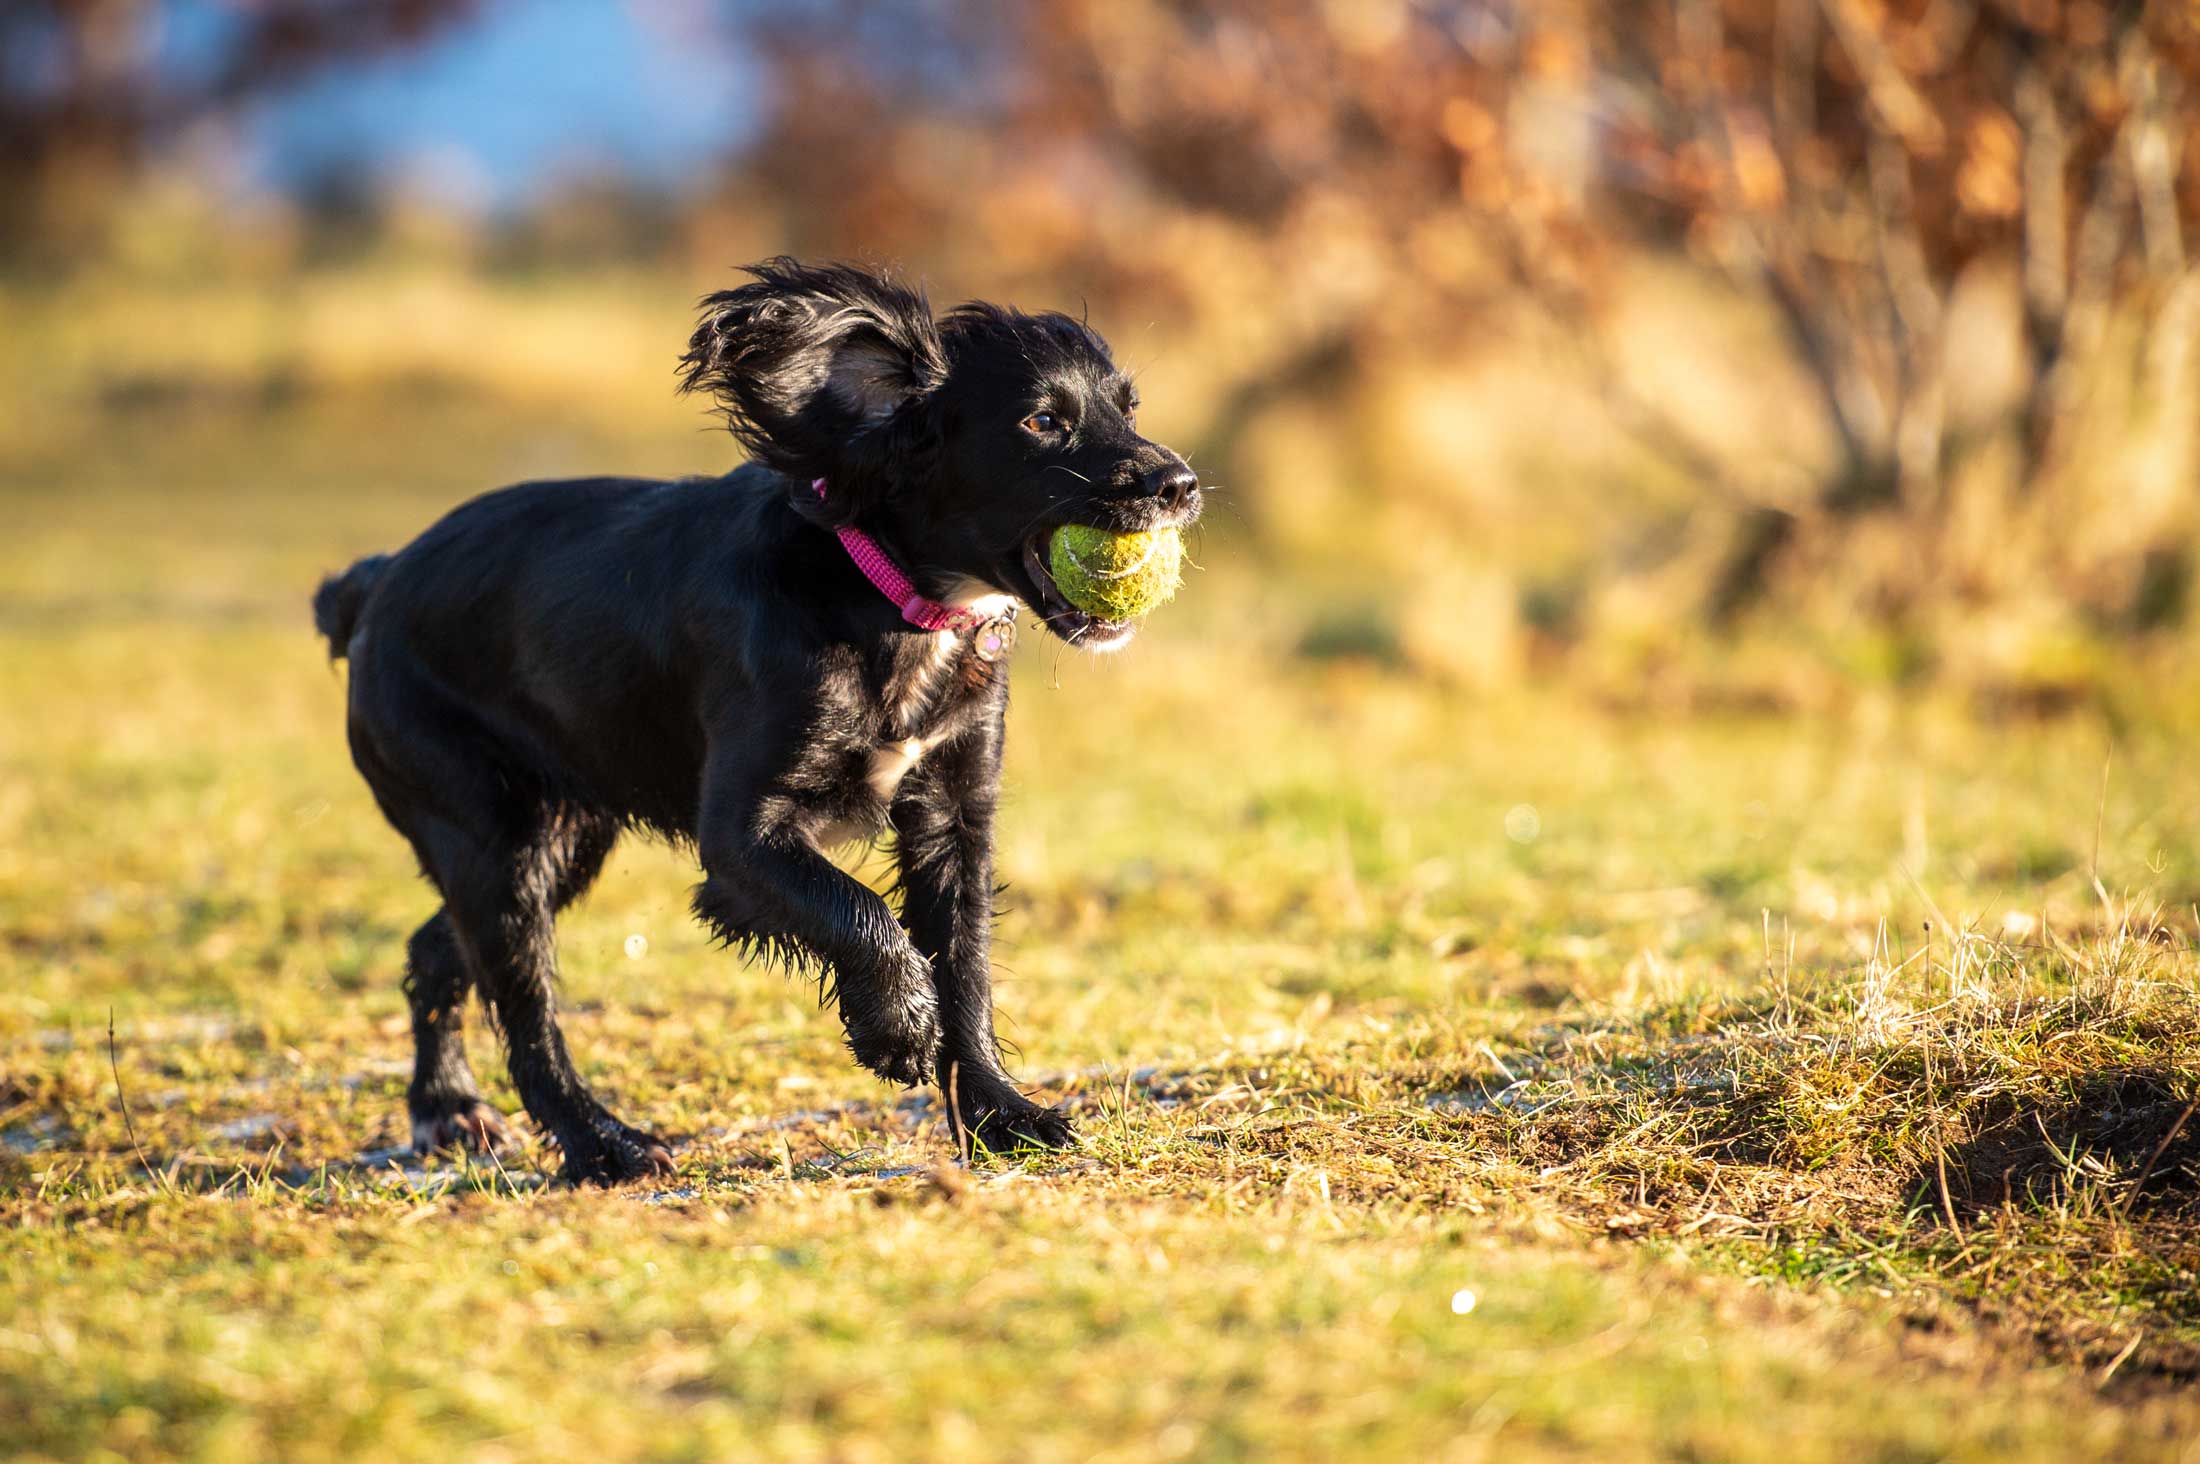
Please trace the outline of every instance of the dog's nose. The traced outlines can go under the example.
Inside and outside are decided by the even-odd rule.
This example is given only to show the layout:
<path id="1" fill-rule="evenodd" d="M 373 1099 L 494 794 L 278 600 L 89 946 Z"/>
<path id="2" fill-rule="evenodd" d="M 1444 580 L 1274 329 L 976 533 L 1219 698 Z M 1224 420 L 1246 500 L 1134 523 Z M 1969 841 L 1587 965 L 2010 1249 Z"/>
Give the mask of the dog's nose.
<path id="1" fill-rule="evenodd" d="M 1186 465 L 1180 462 L 1161 466 L 1150 471 L 1142 479 L 1143 492 L 1148 496 L 1159 499 L 1168 509 L 1175 510 L 1183 508 L 1198 487 L 1197 475 Z"/>

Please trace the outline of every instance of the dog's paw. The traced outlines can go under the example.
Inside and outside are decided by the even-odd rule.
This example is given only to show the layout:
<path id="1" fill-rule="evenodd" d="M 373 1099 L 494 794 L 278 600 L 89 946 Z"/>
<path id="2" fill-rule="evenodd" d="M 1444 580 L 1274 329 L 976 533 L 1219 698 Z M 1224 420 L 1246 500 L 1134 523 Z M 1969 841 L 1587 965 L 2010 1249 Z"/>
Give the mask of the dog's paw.
<path id="1" fill-rule="evenodd" d="M 510 1145 L 516 1137 L 503 1114 L 477 1096 L 457 1096 L 418 1103 L 410 1110 L 413 1152 L 424 1155 L 439 1151 L 454 1150 L 490 1154 Z"/>
<path id="2" fill-rule="evenodd" d="M 966 1086 L 957 1075 L 954 1085 L 965 1130 L 974 1144 L 996 1154 L 1033 1149 L 1063 1150 L 1078 1147 L 1080 1141 L 1069 1118 L 1063 1112 L 1031 1102 L 1004 1079 L 982 1074 Z"/>
<path id="3" fill-rule="evenodd" d="M 1019 1150 L 1065 1150 L 1079 1147 L 1080 1140 L 1069 1118 L 1057 1110 L 1027 1103 L 1021 1112 L 995 1111 L 982 1115 L 969 1127 L 974 1144 L 994 1153 L 1007 1153 Z"/>
<path id="4" fill-rule="evenodd" d="M 859 1064 L 899 1087 L 918 1087 L 928 1080 L 941 1039 L 935 1012 L 929 1009 L 877 1027 L 852 1021 L 848 1022 L 848 1045 Z"/>
<path id="5" fill-rule="evenodd" d="M 587 1185 L 607 1187 L 645 1178 L 672 1176 L 677 1168 L 667 1147 L 661 1141 L 606 1114 L 575 1132 L 557 1135 L 565 1159 L 560 1179 L 575 1187 Z"/>
<path id="6" fill-rule="evenodd" d="M 841 1010 L 851 1052 L 861 1065 L 898 1086 L 915 1087 L 927 1082 L 935 1065 L 941 1039 L 936 997 L 931 986 L 929 965 L 913 949 L 905 953 L 895 978 L 876 994 L 860 997 L 844 984 L 841 993 Z"/>

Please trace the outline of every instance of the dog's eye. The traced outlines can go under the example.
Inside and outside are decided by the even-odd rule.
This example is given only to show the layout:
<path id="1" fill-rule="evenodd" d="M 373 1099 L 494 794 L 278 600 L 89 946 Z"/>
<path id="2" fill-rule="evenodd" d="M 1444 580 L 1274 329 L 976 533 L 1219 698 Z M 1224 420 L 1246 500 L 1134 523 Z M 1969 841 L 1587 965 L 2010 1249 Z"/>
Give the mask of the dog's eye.
<path id="1" fill-rule="evenodd" d="M 1044 411 L 1033 413 L 1020 423 L 1024 429 L 1037 435 L 1051 435 L 1060 431 L 1062 427 L 1061 419 L 1055 413 Z"/>

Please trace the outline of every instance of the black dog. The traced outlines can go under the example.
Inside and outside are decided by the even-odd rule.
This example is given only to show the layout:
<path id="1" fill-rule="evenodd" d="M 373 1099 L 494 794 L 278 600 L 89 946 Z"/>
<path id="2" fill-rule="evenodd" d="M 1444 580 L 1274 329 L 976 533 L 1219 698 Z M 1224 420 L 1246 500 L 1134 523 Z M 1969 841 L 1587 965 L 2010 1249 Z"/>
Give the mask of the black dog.
<path id="1" fill-rule="evenodd" d="M 461 506 L 396 555 L 369 557 L 321 585 L 313 612 L 335 656 L 350 658 L 349 737 L 356 765 L 444 900 L 410 940 L 407 982 L 417 1051 L 409 1104 L 416 1147 L 494 1144 L 504 1124 L 480 1096 L 462 1048 L 463 1000 L 478 985 L 503 1032 L 520 1100 L 563 1151 L 569 1179 L 607 1183 L 671 1167 L 663 1145 L 610 1114 L 575 1072 L 555 1016 L 554 918 L 589 887 L 621 832 L 631 827 L 694 843 L 705 874 L 692 905 L 721 939 L 830 977 L 856 1060 L 891 1082 L 952 1090 L 966 1131 L 991 1147 L 1074 1144 L 1067 1119 L 1024 1098 L 1003 1067 L 993 1029 L 989 968 L 994 820 L 1007 693 L 1005 654 L 1018 601 L 1068 643 L 1108 648 L 1132 633 L 1070 607 L 1044 569 L 1047 536 L 1065 522 L 1138 530 L 1196 519 L 1201 492 L 1185 460 L 1134 430 L 1135 393 L 1099 336 L 1075 319 L 970 303 L 936 320 L 921 296 L 863 271 L 776 259 L 751 269 L 755 282 L 709 297 L 683 363 L 685 389 L 711 392 L 756 460 L 717 480 L 598 479 L 517 485 Z M 828 861 L 820 846 L 892 830 L 901 912 Z M 864 532 L 922 596 L 898 606 L 857 565 Z"/>

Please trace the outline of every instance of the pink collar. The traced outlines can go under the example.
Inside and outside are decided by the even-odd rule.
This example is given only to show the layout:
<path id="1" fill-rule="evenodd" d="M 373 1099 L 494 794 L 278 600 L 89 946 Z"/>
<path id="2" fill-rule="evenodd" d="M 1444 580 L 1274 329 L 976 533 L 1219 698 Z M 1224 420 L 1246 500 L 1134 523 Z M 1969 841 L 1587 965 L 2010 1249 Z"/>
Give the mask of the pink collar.
<path id="1" fill-rule="evenodd" d="M 875 588 L 896 605 L 906 622 L 927 631 L 974 631 L 998 618 L 972 609 L 951 606 L 921 595 L 906 575 L 871 536 L 851 524 L 838 526 L 835 532 L 852 561 Z M 821 500 L 826 496 L 826 479 L 818 478 L 810 485 Z"/>

